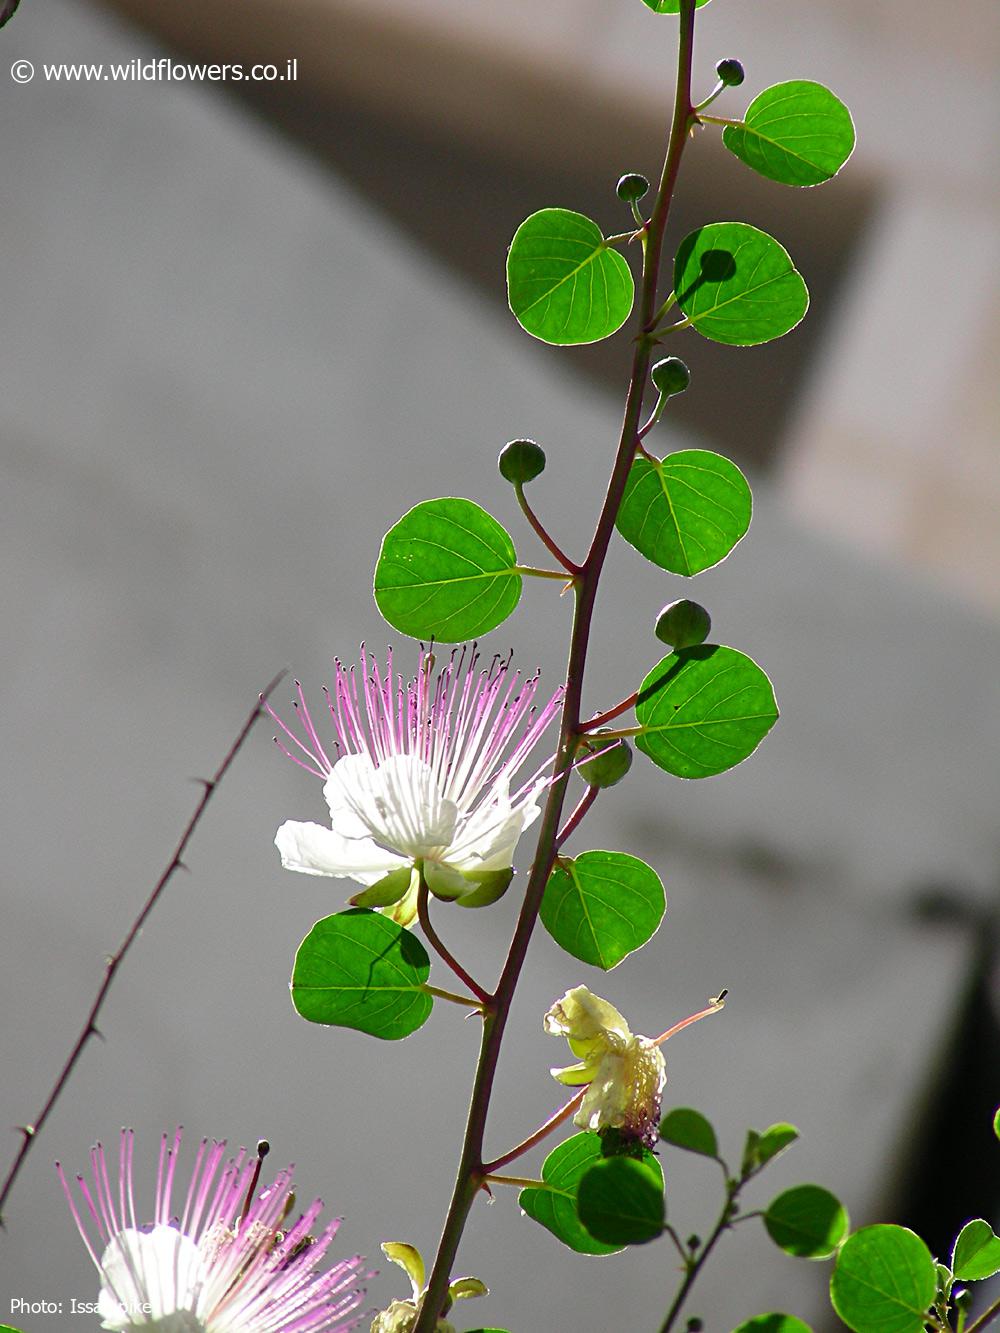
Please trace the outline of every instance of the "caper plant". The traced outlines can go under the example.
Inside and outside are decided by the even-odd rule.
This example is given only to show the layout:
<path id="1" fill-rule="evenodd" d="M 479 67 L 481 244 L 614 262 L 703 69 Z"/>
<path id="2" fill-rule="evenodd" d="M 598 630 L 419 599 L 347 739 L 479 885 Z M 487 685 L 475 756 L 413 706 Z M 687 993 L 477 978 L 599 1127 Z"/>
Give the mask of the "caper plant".
<path id="1" fill-rule="evenodd" d="M 606 972 L 652 939 L 666 908 L 657 872 L 626 850 L 563 851 L 606 787 L 632 780 L 633 749 L 677 780 L 704 780 L 748 759 L 778 719 L 768 675 L 739 649 L 712 641 L 709 611 L 686 596 L 649 613 L 652 666 L 588 716 L 582 703 L 596 596 L 613 542 L 684 580 L 718 564 L 739 544 L 751 521 L 751 489 L 737 465 L 712 451 L 656 445 L 672 399 L 690 388 L 691 374 L 672 348 L 691 334 L 739 348 L 788 335 L 807 312 L 808 287 L 781 242 L 744 221 L 708 221 L 681 239 L 670 234 L 672 204 L 695 131 L 720 132 L 723 146 L 751 170 L 785 187 L 813 187 L 834 178 L 854 150 L 853 120 L 844 104 L 822 84 L 797 79 L 767 88 L 727 117 L 709 110 L 745 80 L 739 60 L 721 59 L 711 77 L 695 63 L 696 10 L 707 0 L 640 0 L 677 27 L 676 83 L 658 184 L 630 171 L 617 182 L 623 227 L 608 237 L 592 219 L 557 205 L 540 208 L 516 228 L 506 262 L 511 315 L 530 336 L 558 346 L 598 342 L 626 328 L 632 357 L 619 436 L 609 451 L 605 497 L 586 549 L 570 551 L 527 494 L 548 461 L 536 441 L 513 439 L 499 453 L 499 473 L 550 558 L 545 568 L 520 562 L 512 535 L 478 503 L 452 496 L 419 502 L 386 532 L 374 569 L 374 599 L 387 624 L 416 645 L 337 664 L 321 702 L 299 687 L 290 712 L 266 703 L 281 749 L 324 787 L 329 823 L 283 822 L 274 840 L 287 870 L 349 881 L 346 907 L 314 924 L 298 949 L 292 972 L 291 999 L 304 1020 L 396 1042 L 427 1023 L 438 1000 L 474 1013 L 482 1034 L 449 1207 L 429 1266 L 413 1239 L 385 1241 L 383 1251 L 408 1277 L 411 1291 L 365 1321 L 373 1333 L 453 1333 L 456 1303 L 487 1294 L 482 1278 L 455 1275 L 463 1234 L 478 1197 L 512 1185 L 522 1211 L 560 1243 L 583 1254 L 605 1255 L 630 1245 L 663 1243 L 677 1284 L 665 1292 L 660 1333 L 702 1327 L 686 1310 L 698 1277 L 724 1235 L 755 1217 L 785 1253 L 834 1261 L 829 1291 L 837 1315 L 857 1333 L 976 1332 L 1000 1314 L 999 1304 L 970 1322 L 967 1283 L 1000 1272 L 1000 1240 L 981 1218 L 962 1228 L 947 1262 L 937 1262 L 918 1235 L 900 1226 L 873 1225 L 851 1234 L 846 1209 L 821 1185 L 798 1185 L 749 1210 L 743 1194 L 799 1135 L 788 1123 L 747 1132 L 738 1166 L 722 1156 L 713 1124 L 692 1107 L 662 1108 L 665 1041 L 724 1007 L 724 992 L 653 1037 L 633 1032 L 625 1015 L 582 983 L 555 995 L 538 1024 L 569 1047 L 569 1062 L 552 1074 L 574 1092 L 516 1145 L 487 1151 L 488 1116 L 509 1015 L 537 923 L 574 959 Z M 82 1185 L 83 1211 L 67 1192 L 101 1273 L 104 1328 L 148 1327 L 125 1306 L 155 1294 L 149 1315 L 159 1326 L 209 1333 L 312 1333 L 358 1327 L 360 1260 L 348 1259 L 321 1275 L 315 1267 L 335 1228 L 311 1236 L 319 1204 L 290 1225 L 289 1174 L 254 1199 L 266 1145 L 223 1168 L 221 1147 L 200 1150 L 181 1223 L 168 1207 L 179 1136 L 161 1150 L 155 1223 L 136 1226 L 130 1136 L 122 1138 L 117 1209 L 102 1151 L 94 1159 L 95 1186 Z M 483 645 L 517 607 L 525 578 L 539 578 L 573 599 L 565 679 L 547 684 Z M 446 945 L 434 920 L 447 905 L 486 910 L 516 886 L 520 909 L 496 983 L 477 977 Z M 676 1148 L 721 1168 L 719 1216 L 708 1236 L 687 1235 L 667 1218 L 660 1155 Z M 735 1333 L 809 1333 L 793 1313 L 752 1314 Z M 537 1179 L 509 1169 L 528 1151 L 556 1138 Z M 523 887 L 514 874 L 515 851 L 530 829 L 535 841 Z M 430 983 L 432 954 L 449 984 Z"/>

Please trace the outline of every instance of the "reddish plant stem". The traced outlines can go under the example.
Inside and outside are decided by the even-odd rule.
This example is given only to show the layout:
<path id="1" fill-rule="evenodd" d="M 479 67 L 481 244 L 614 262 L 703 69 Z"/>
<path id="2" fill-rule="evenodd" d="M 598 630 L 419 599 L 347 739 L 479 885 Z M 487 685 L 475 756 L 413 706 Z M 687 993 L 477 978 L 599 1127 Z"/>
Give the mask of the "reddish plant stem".
<path id="1" fill-rule="evenodd" d="M 422 876 L 418 891 L 417 906 L 419 922 L 426 938 L 444 962 L 477 998 L 481 1002 L 488 1004 L 492 1001 L 489 992 L 479 985 L 454 957 L 441 940 L 431 923 L 429 913 L 428 888 Z"/>
<path id="2" fill-rule="evenodd" d="M 556 840 L 556 849 L 559 850 L 579 824 L 593 805 L 598 797 L 600 789 L 592 785 L 584 794 L 576 807 L 558 833 Z"/>
<path id="3" fill-rule="evenodd" d="M 531 1149 L 568 1118 L 579 1106 L 588 1088 L 584 1087 L 537 1130 L 506 1153 L 490 1162 L 484 1163 L 482 1168 L 485 1174 L 492 1176 L 499 1169 Z"/>
<path id="4" fill-rule="evenodd" d="M 282 670 L 265 688 L 218 768 L 210 779 L 198 779 L 204 789 L 171 857 L 117 951 L 107 959 L 103 978 L 79 1035 L 40 1112 L 34 1121 L 19 1128 L 22 1140 L 0 1191 L 0 1227 L 4 1206 L 16 1179 L 33 1145 L 55 1106 L 89 1040 L 99 1034 L 97 1019 L 120 966 L 172 877 L 183 865 L 183 857 L 192 836 L 215 790 L 237 756 L 261 712 L 265 701 L 286 673 Z"/>
<path id="5" fill-rule="evenodd" d="M 607 723 L 633 707 L 638 700 L 639 692 L 636 691 L 609 710 L 595 715 L 580 725 L 581 731 L 586 733 L 603 726 Z"/>
<path id="6" fill-rule="evenodd" d="M 556 857 L 558 830 L 568 785 L 579 742 L 582 688 L 597 589 L 637 444 L 637 435 L 649 369 L 657 309 L 656 300 L 663 237 L 679 169 L 692 120 L 691 85 L 695 0 L 681 0 L 677 83 L 668 145 L 656 199 L 649 223 L 632 369 L 618 448 L 607 491 L 588 555 L 574 583 L 575 605 L 555 773 L 542 818 L 536 853 L 522 906 L 493 1001 L 485 1013 L 481 1046 L 455 1186 L 431 1274 L 412 1333 L 433 1333 L 445 1301 L 452 1268 L 472 1202 L 484 1183 L 483 1146 L 488 1109 L 505 1027 L 538 914 L 544 889 Z"/>
<path id="7" fill-rule="evenodd" d="M 576 577 L 581 572 L 581 568 L 566 555 L 545 528 L 533 510 L 524 493 L 523 484 L 519 482 L 514 487 L 518 502 L 523 513 L 529 524 L 549 551 L 559 562 L 571 577 Z"/>

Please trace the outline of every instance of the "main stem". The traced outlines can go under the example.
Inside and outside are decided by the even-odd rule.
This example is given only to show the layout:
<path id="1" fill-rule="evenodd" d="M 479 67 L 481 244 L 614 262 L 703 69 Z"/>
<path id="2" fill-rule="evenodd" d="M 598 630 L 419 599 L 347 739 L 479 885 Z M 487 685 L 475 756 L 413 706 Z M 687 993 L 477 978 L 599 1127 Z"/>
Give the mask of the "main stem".
<path id="1" fill-rule="evenodd" d="M 575 604 L 555 772 L 542 818 L 536 853 L 519 917 L 496 991 L 484 1015 L 482 1040 L 456 1182 L 426 1292 L 412 1333 L 432 1333 L 443 1308 L 457 1250 L 472 1203 L 484 1182 L 483 1146 L 487 1114 L 506 1023 L 555 856 L 562 811 L 581 732 L 581 704 L 584 673 L 598 585 L 638 441 L 638 430 L 654 341 L 657 290 L 663 237 L 683 152 L 693 120 L 691 89 L 695 0 L 681 0 L 677 82 L 670 133 L 660 182 L 647 230 L 637 334 L 619 444 L 605 499 L 588 554 L 574 582 Z"/>

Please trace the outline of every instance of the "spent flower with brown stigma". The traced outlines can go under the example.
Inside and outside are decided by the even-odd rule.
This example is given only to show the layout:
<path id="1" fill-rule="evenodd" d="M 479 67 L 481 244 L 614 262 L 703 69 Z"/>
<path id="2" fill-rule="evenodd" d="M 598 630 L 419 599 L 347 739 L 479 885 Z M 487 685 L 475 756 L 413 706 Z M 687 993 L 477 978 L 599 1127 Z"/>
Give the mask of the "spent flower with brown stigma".
<path id="1" fill-rule="evenodd" d="M 172 1137 L 162 1135 L 151 1221 L 140 1224 L 133 1188 L 133 1132 L 121 1131 L 116 1182 L 113 1186 L 105 1151 L 99 1144 L 91 1150 L 91 1181 L 76 1176 L 83 1206 L 78 1204 L 60 1164 L 56 1165 L 72 1213 L 102 1281 L 97 1305 L 103 1328 L 120 1333 L 317 1333 L 343 1333 L 360 1327 L 364 1280 L 369 1276 L 357 1255 L 321 1272 L 317 1270 L 340 1224 L 333 1220 L 316 1236 L 311 1234 L 323 1206 L 318 1199 L 289 1225 L 295 1202 L 291 1169 L 279 1172 L 273 1184 L 254 1197 L 267 1144 L 262 1142 L 255 1157 L 243 1150 L 226 1162 L 226 1143 L 201 1140 L 181 1212 L 175 1214 L 171 1200 L 182 1133 L 179 1128 Z"/>
<path id="2" fill-rule="evenodd" d="M 291 759 L 322 780 L 332 826 L 290 821 L 281 824 L 275 839 L 284 868 L 309 874 L 353 879 L 366 888 L 351 900 L 355 905 L 381 908 L 402 926 L 415 920 L 420 877 L 437 897 L 479 907 L 497 899 L 511 882 L 514 851 L 521 834 L 540 815 L 539 796 L 551 780 L 551 757 L 512 790 L 515 778 L 558 711 L 563 689 L 537 708 L 538 675 L 523 680 L 508 658 L 495 657 L 487 668 L 475 648 L 455 649 L 439 669 L 434 652 L 421 651 L 417 674 L 407 682 L 395 673 L 390 650 L 384 672 L 362 649 L 360 672 L 336 662 L 333 688 L 324 692 L 335 735 L 330 758 L 299 685 L 296 706 L 301 736 L 265 705 L 282 732 L 276 742 Z"/>
<path id="3" fill-rule="evenodd" d="M 573 1121 L 577 1126 L 589 1130 L 619 1129 L 623 1137 L 652 1148 L 657 1141 L 661 1098 L 666 1079 L 665 1060 L 656 1043 L 648 1037 L 633 1035 L 625 1019 L 616 1008 L 581 985 L 570 989 L 544 1016 L 544 1029 L 551 1035 L 565 1036 L 579 1063 L 550 1071 L 559 1082 L 572 1086 L 589 1085 Z"/>

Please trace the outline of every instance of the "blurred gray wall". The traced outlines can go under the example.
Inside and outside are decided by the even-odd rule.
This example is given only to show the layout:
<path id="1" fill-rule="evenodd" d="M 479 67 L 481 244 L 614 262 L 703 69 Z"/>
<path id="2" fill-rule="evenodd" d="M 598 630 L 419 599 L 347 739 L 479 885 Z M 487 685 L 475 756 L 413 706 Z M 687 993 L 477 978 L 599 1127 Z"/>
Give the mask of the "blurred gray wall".
<path id="1" fill-rule="evenodd" d="M 212 90 L 175 85 L 9 83 L 6 57 L 52 62 L 156 57 L 155 43 L 88 8 L 58 0 L 21 11 L 2 37 L 3 208 L 0 217 L 3 696 L 5 855 L 0 890 L 0 1125 L 35 1115 L 79 1027 L 102 970 L 171 849 L 198 793 L 187 779 L 215 767 L 267 677 L 286 664 L 316 693 L 333 657 L 387 641 L 370 596 L 370 573 L 383 529 L 420 498 L 457 492 L 483 503 L 510 527 L 528 559 L 539 553 L 494 470 L 499 446 L 522 433 L 544 442 L 550 467 L 533 491 L 546 518 L 579 549 L 603 481 L 620 407 L 543 360 L 506 314 L 501 289 L 489 309 L 308 158 Z M 752 762 L 705 784 L 672 783 L 639 759 L 633 781 L 606 796 L 574 843 L 644 855 L 664 876 L 670 907 L 655 944 L 607 978 L 571 961 L 540 932 L 514 1016 L 488 1141 L 500 1152 L 551 1113 L 561 1096 L 546 1072 L 565 1052 L 539 1030 L 545 1007 L 581 980 L 625 1009 L 637 1031 L 658 1032 L 726 985 L 734 995 L 724 1014 L 671 1042 L 667 1102 L 705 1109 L 735 1156 L 744 1128 L 789 1118 L 805 1137 L 750 1202 L 804 1178 L 832 1185 L 861 1223 L 891 1195 L 912 1125 L 954 1021 L 972 946 L 960 927 L 921 925 L 910 906 L 921 887 L 944 882 L 987 904 L 996 890 L 1000 683 L 990 665 L 1000 643 L 996 622 L 800 528 L 765 483 L 750 534 L 727 565 L 696 580 L 721 640 L 749 652 L 772 672 L 785 716 Z M 280 757 L 261 727 L 216 797 L 178 877 L 123 968 L 93 1043 L 16 1186 L 0 1241 L 0 1321 L 10 1300 L 94 1299 L 97 1283 L 57 1187 L 52 1158 L 83 1168 L 89 1143 L 134 1124 L 151 1182 L 160 1129 L 272 1142 L 275 1162 L 296 1161 L 301 1189 L 344 1215 L 343 1253 L 405 1238 L 432 1253 L 448 1193 L 476 1045 L 475 1025 L 440 1007 L 424 1030 L 392 1048 L 297 1020 L 285 989 L 295 947 L 315 919 L 342 906 L 344 886 L 282 873 L 270 839 L 283 818 L 322 818 L 320 786 Z M 467 1317 L 529 1333 L 655 1328 L 675 1283 L 669 1251 L 654 1247 L 596 1262 L 569 1255 L 503 1197 L 477 1208 L 458 1266 L 486 1279 L 495 1294 Z M 660 605 L 687 590 L 619 547 L 607 573 L 586 697 L 596 711 L 632 688 L 659 655 L 648 626 Z M 709 1271 L 693 1307 L 714 1331 L 773 1307 L 810 1317 L 821 1306 L 823 1268 L 790 1261 L 749 1230 L 727 1242 L 728 1277 Z M 558 682 L 570 606 L 546 583 L 527 587 L 521 609 L 490 641 Z M 440 930 L 486 979 L 494 975 L 514 916 L 513 894 L 489 913 L 439 913 Z M 671 1214 L 685 1235 L 709 1225 L 713 1174 L 669 1157 Z M 68 1316 L 11 1318 L 30 1333 L 66 1333 Z M 391 1273 L 372 1286 L 376 1305 L 405 1292 Z M 663 449 L 698 441 L 661 431 Z"/>

